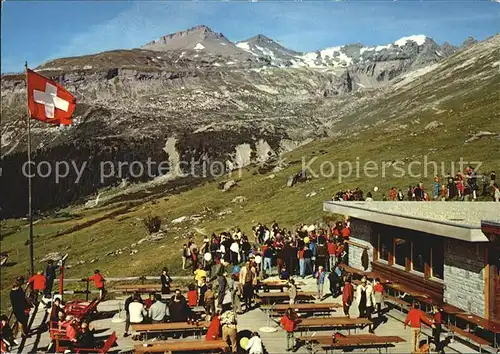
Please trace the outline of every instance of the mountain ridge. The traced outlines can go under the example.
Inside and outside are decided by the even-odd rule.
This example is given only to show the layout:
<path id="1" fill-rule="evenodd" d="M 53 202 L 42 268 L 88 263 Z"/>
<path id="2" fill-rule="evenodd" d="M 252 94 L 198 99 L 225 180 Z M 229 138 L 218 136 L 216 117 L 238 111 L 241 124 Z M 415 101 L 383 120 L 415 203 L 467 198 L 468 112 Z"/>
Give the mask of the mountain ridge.
<path id="1" fill-rule="evenodd" d="M 346 67 L 313 68 L 309 67 L 273 67 L 268 58 L 240 61 L 219 54 L 196 51 L 169 50 L 164 52 L 141 49 L 115 51 L 73 58 L 64 58 L 46 63 L 39 68 L 44 74 L 58 81 L 77 96 L 78 103 L 73 126 L 63 129 L 34 122 L 32 132 L 33 158 L 53 161 L 71 159 L 78 163 L 86 162 L 95 172 L 103 161 L 146 161 L 148 157 L 158 162 L 175 156 L 188 166 L 193 161 L 221 161 L 228 169 L 243 168 L 255 162 L 262 162 L 303 145 L 314 139 L 335 138 L 344 134 L 362 134 L 364 127 L 376 123 L 370 122 L 358 124 L 359 107 L 367 104 L 366 111 L 370 112 L 375 101 L 388 95 L 402 93 L 423 75 L 460 57 L 466 59 L 447 70 L 451 73 L 460 65 L 472 64 L 480 51 L 491 51 L 489 43 L 498 43 L 498 36 L 486 42 L 477 43 L 450 56 L 441 58 L 436 54 L 434 45 L 405 44 L 399 56 L 382 50 L 368 60 Z M 23 215 L 27 207 L 16 201 L 24 201 L 25 185 L 19 171 L 26 158 L 25 101 L 26 94 L 23 75 L 2 76 L 2 152 L 5 166 L 3 178 L 9 183 L 10 197 L 2 198 L 2 210 L 10 215 Z M 78 185 L 73 184 L 69 178 L 55 186 L 49 179 L 36 179 L 38 210 L 49 210 L 78 200 L 105 186 L 113 186 L 125 179 L 131 182 L 144 182 L 148 179 L 142 176 L 138 178 L 126 173 L 120 176 L 106 179 L 104 184 L 93 174 L 86 175 Z M 360 52 L 363 46 L 357 43 L 343 49 L 344 56 Z M 397 118 L 384 117 L 381 112 L 380 120 L 392 120 Z M 460 79 L 469 82 L 470 78 L 465 76 Z"/>

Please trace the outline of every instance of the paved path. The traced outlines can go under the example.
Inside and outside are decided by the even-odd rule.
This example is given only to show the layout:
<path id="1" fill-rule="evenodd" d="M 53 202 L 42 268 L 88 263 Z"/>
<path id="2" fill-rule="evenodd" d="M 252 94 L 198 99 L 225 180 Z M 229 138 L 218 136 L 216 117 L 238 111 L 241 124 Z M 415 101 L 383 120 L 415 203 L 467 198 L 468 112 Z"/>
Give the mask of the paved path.
<path id="1" fill-rule="evenodd" d="M 285 353 L 285 332 L 277 325 L 279 318 L 269 321 L 266 313 L 259 309 L 255 309 L 247 313 L 238 316 L 238 330 L 258 331 L 268 352 L 272 354 L 278 354 Z M 125 353 L 131 351 L 134 345 L 140 343 L 132 341 L 131 337 L 123 338 L 124 328 L 124 322 L 117 323 L 118 314 L 123 306 L 124 298 L 106 301 L 98 306 L 99 311 L 107 316 L 91 323 L 91 327 L 95 328 L 98 332 L 98 336 L 107 336 L 115 331 L 118 337 L 118 347 L 113 348 L 115 352 Z M 393 310 L 387 320 L 375 329 L 375 335 L 395 335 L 403 338 L 408 342 L 396 344 L 390 351 L 394 353 L 410 352 L 410 329 L 404 330 L 401 320 L 405 316 Z M 26 340 L 22 353 L 43 352 L 49 344 L 49 337 L 47 331 Z M 472 349 L 456 342 L 451 344 L 452 348 L 446 347 L 446 353 L 462 352 L 473 353 Z M 48 316 L 45 309 L 40 308 L 35 318 L 32 328 L 36 329 Z M 304 291 L 316 291 L 315 279 L 307 278 L 303 281 L 307 284 L 300 288 Z M 258 330 L 269 325 L 277 328 L 277 332 L 267 333 Z M 350 314 L 353 318 L 358 316 L 357 306 L 352 306 Z M 334 299 L 327 297 L 323 302 L 341 302 L 341 297 Z M 329 331 L 321 331 L 322 335 L 335 333 L 330 329 Z M 341 309 L 331 316 L 342 316 Z M 297 353 L 307 353 L 306 348 L 301 348 Z M 357 332 L 360 333 L 368 333 L 368 328 Z M 377 353 L 377 350 L 367 350 L 366 353 Z M 325 290 L 329 288 L 328 283 L 325 283 Z M 124 320 L 123 310 L 120 317 Z M 14 348 L 13 353 L 17 352 L 18 348 Z M 426 337 L 422 336 L 422 340 Z"/>

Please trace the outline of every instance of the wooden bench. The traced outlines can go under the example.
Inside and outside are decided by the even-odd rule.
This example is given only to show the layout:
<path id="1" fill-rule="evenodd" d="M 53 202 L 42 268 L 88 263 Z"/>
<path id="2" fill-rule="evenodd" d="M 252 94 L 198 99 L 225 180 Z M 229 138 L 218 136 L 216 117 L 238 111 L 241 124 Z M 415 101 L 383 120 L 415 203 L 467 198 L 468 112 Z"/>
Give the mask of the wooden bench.
<path id="1" fill-rule="evenodd" d="M 174 340 L 176 341 L 160 342 L 156 342 L 151 344 L 147 344 L 147 346 L 141 345 L 134 345 L 134 353 L 155 353 L 178 352 L 200 352 L 204 353 L 213 352 L 229 352 L 229 345 L 223 340 L 206 341 L 200 340 L 196 341 L 190 340 Z"/>
<path id="2" fill-rule="evenodd" d="M 460 328 L 454 325 L 448 324 L 446 326 L 451 333 L 453 338 L 455 337 L 455 334 L 457 334 L 464 338 L 468 341 L 472 341 L 476 343 L 479 347 L 480 351 L 481 351 L 482 346 L 488 346 L 492 345 L 492 343 L 474 334 Z"/>
<path id="3" fill-rule="evenodd" d="M 96 353 L 103 354 L 107 353 L 116 342 L 117 338 L 116 334 L 114 331 L 107 339 L 104 343 L 102 347 L 96 348 L 78 348 L 76 343 L 70 346 L 68 345 L 68 341 L 60 342 L 60 338 L 56 337 L 55 341 L 56 343 L 56 353 L 64 353 L 64 351 L 69 350 L 73 353 Z"/>
<path id="4" fill-rule="evenodd" d="M 313 328 L 346 329 L 350 332 L 351 329 L 363 328 L 372 324 L 372 321 L 365 318 L 351 318 L 343 316 L 341 317 L 320 317 L 303 319 L 298 323 L 297 330 L 301 332 L 307 332 Z"/>
<path id="5" fill-rule="evenodd" d="M 198 325 L 194 324 L 189 324 L 186 322 L 175 322 L 152 324 L 132 324 L 133 330 L 138 333 L 145 336 L 146 340 L 149 333 L 156 333 L 161 334 L 183 332 L 181 333 L 190 332 L 200 337 L 204 330 L 207 329 L 210 324 L 209 322 L 201 321 Z"/>

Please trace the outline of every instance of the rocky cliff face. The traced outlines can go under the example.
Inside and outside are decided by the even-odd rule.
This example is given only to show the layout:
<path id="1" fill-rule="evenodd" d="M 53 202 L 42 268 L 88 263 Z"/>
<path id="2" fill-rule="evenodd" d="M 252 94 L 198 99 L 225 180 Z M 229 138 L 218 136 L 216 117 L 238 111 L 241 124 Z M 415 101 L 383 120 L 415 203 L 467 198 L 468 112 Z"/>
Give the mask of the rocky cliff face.
<path id="1" fill-rule="evenodd" d="M 339 49 L 316 53 L 316 57 L 288 50 L 266 37 L 258 36 L 247 41 L 248 48 L 241 42 L 235 45 L 203 25 L 192 29 L 163 37 L 146 45 L 141 49 L 112 51 L 81 57 L 56 59 L 37 68 L 42 74 L 58 81 L 77 97 L 78 103 L 73 125 L 69 127 L 55 127 L 34 122 L 32 141 L 35 161 L 47 160 L 54 168 L 57 161 L 72 161 L 79 166 L 86 165 L 77 183 L 78 173 L 72 170 L 65 179 L 55 183 L 54 178 L 35 177 L 34 188 L 35 210 L 48 210 L 82 198 L 105 186 L 115 185 L 125 179 L 132 181 L 145 181 L 159 174 L 158 168 L 150 175 L 126 169 L 102 179 L 102 164 L 108 162 L 114 166 L 121 162 L 130 164 L 135 161 L 145 165 L 149 159 L 157 164 L 166 160 L 168 167 L 163 173 L 172 173 L 180 167 L 185 172 L 202 169 L 202 163 L 220 162 L 226 169 L 243 167 L 254 162 L 261 162 L 315 138 L 340 134 L 335 125 L 341 112 L 350 111 L 365 99 L 355 92 L 368 91 L 387 85 L 393 79 L 413 69 L 440 60 L 437 45 L 426 38 L 423 44 L 414 40 L 392 45 L 388 48 L 367 48 L 360 45 L 345 46 Z M 26 178 L 22 175 L 22 166 L 26 159 L 25 87 L 22 75 L 3 75 L 2 80 L 2 154 L 4 165 L 2 183 L 9 186 L 2 198 L 2 216 L 25 215 Z M 345 56 L 350 58 L 346 66 L 336 64 Z M 179 164 L 172 166 L 173 155 Z M 303 65 L 296 65 L 301 57 Z"/>

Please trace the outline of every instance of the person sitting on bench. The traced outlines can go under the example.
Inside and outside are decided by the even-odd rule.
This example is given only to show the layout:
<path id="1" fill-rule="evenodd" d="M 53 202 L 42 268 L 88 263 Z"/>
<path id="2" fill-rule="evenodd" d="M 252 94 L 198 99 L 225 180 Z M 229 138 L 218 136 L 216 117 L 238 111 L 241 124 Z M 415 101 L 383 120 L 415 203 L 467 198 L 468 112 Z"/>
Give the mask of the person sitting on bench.
<path id="1" fill-rule="evenodd" d="M 156 300 L 149 309 L 148 312 L 148 316 L 152 321 L 153 324 L 158 323 L 163 323 L 168 315 L 168 308 L 165 303 L 164 304 L 161 300 L 161 296 L 160 294 L 156 294 Z"/>
<path id="2" fill-rule="evenodd" d="M 61 305 L 61 299 L 59 298 L 55 298 L 52 305 L 50 315 L 50 320 L 49 320 L 51 324 L 56 324 L 59 320 L 59 314 L 62 313 L 63 319 L 66 315 L 64 310 L 64 306 Z"/>
<path id="3" fill-rule="evenodd" d="M 9 349 L 13 346 L 18 344 L 18 342 L 14 339 L 13 332 L 10 326 L 9 327 L 9 322 L 7 316 L 5 315 L 1 315 L 0 318 L 0 339 L 8 345 Z"/>
<path id="4" fill-rule="evenodd" d="M 152 292 L 148 295 L 150 296 L 144 301 L 144 305 L 146 310 L 150 310 L 149 309 L 153 304 L 156 300 L 155 294 L 156 293 Z"/>
<path id="5" fill-rule="evenodd" d="M 138 324 L 143 323 L 144 319 L 144 316 L 148 315 L 147 314 L 147 312 L 141 300 L 140 295 L 136 294 L 135 294 L 133 298 L 133 300 L 128 307 L 129 312 L 130 316 L 130 323 L 133 324 Z"/>
<path id="6" fill-rule="evenodd" d="M 190 309 L 185 298 L 181 293 L 179 289 L 175 289 L 175 294 L 172 299 L 169 305 L 169 309 L 170 317 L 171 322 L 187 322 L 190 310 Z"/>
<path id="7" fill-rule="evenodd" d="M 80 327 L 80 332 L 78 333 L 77 340 L 77 347 L 82 348 L 86 348 L 90 349 L 92 348 L 96 348 L 96 343 L 94 335 L 94 331 L 89 329 L 87 322 L 83 322 Z"/>

